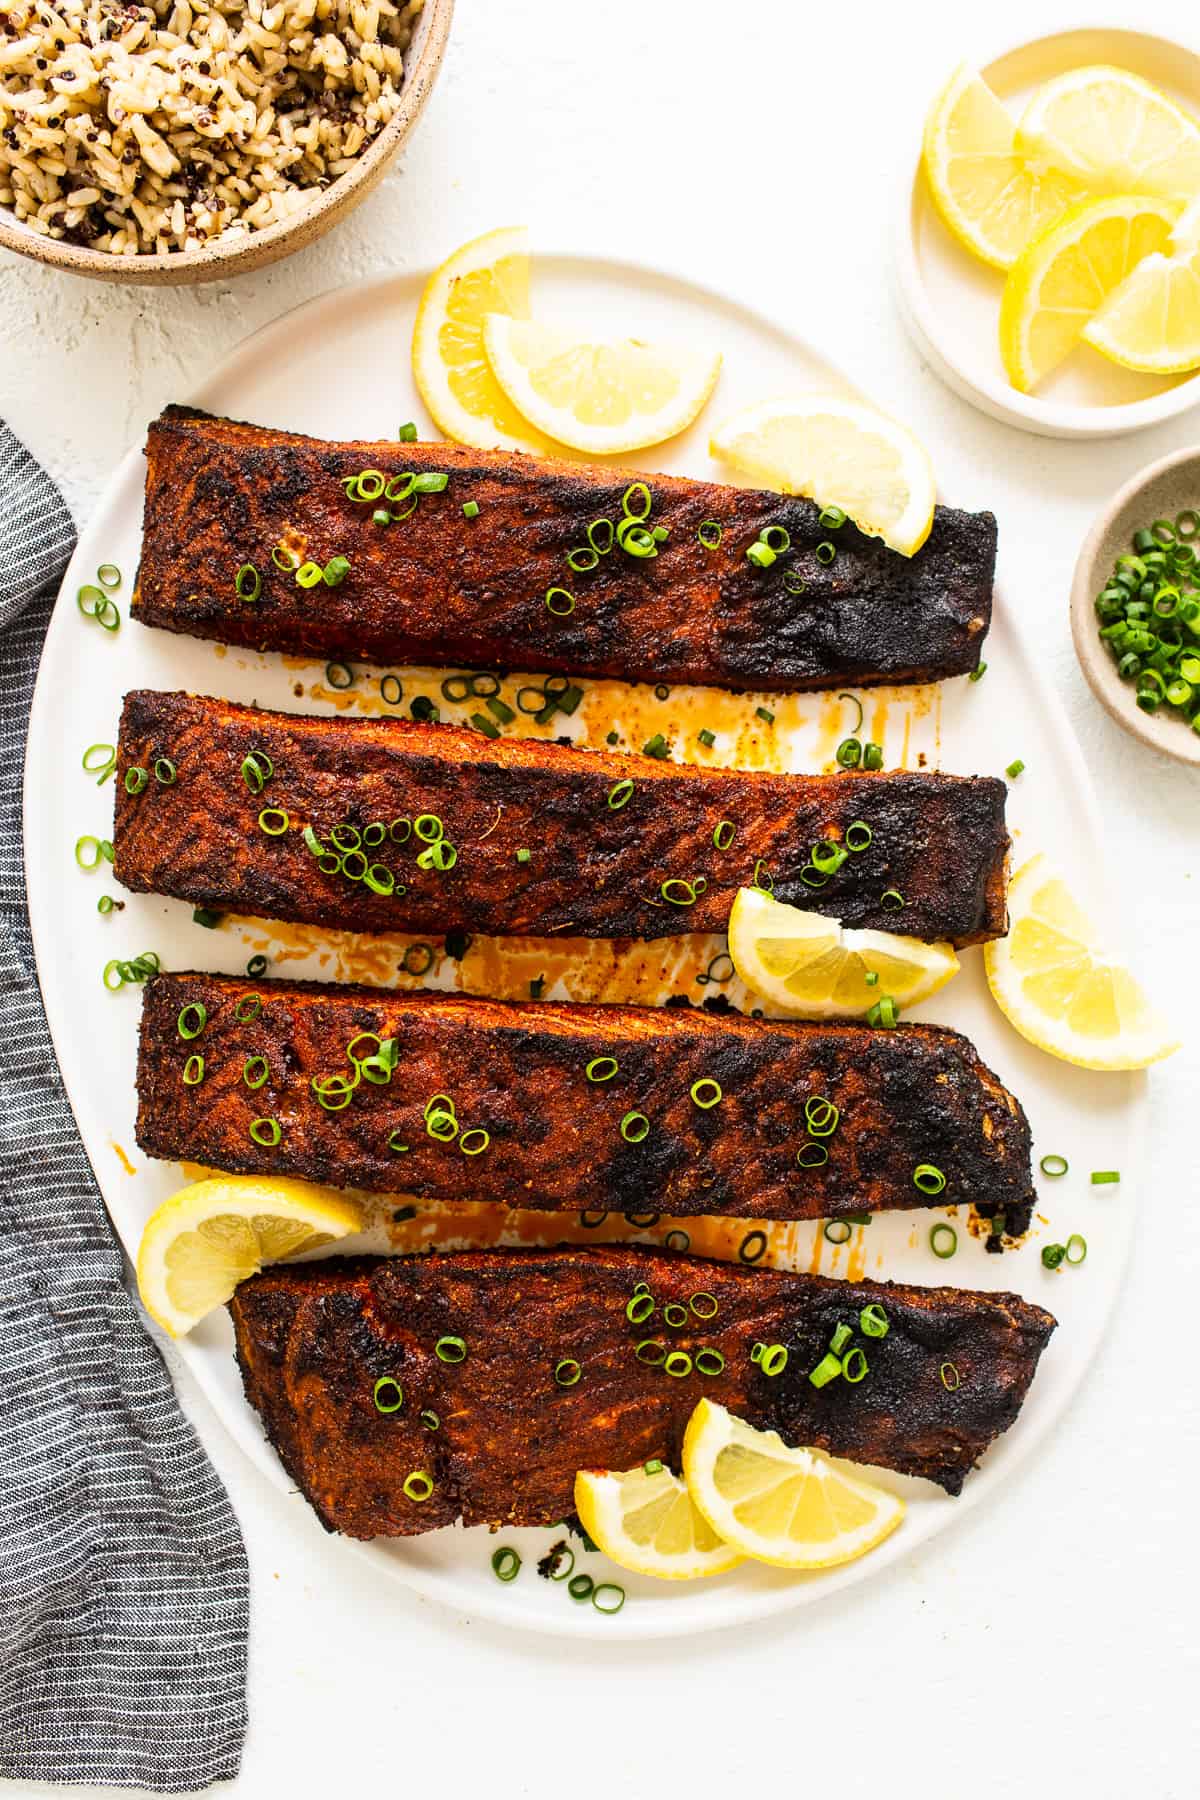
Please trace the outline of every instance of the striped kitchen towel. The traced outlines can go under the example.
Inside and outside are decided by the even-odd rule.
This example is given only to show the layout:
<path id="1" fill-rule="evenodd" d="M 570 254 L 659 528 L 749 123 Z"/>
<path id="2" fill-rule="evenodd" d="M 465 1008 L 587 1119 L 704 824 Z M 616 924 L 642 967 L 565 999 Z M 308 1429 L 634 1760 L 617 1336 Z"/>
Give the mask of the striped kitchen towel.
<path id="1" fill-rule="evenodd" d="M 194 1790 L 237 1774 L 244 1731 L 248 1574 L 242 1538 L 224 1490 L 177 1403 L 166 1371 L 123 1284 L 123 1263 L 55 1063 L 36 976 L 24 893 L 21 807 L 25 739 L 34 680 L 58 582 L 75 544 L 71 518 L 56 488 L 8 429 L 0 423 L 0 1203 L 0 1383 L 0 1775 L 29 1780 L 120 1785 L 162 1791 Z"/>

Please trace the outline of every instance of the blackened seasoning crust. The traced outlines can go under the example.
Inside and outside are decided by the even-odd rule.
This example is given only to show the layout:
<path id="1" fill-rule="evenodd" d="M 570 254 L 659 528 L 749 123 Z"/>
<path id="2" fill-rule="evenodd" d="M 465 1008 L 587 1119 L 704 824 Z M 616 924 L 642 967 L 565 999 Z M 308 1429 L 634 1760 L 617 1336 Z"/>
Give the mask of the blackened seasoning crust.
<path id="1" fill-rule="evenodd" d="M 1020 1106 L 961 1035 L 938 1026 L 904 1025 L 890 1031 L 843 1023 L 792 1024 L 658 1008 L 502 1001 L 371 988 L 171 973 L 152 979 L 145 992 L 138 1074 L 138 1144 L 148 1153 L 238 1172 L 290 1175 L 339 1186 L 566 1211 L 602 1209 L 785 1219 L 829 1217 L 860 1211 L 968 1204 L 989 1216 L 1003 1211 L 1010 1235 L 1026 1229 L 1033 1200 L 1029 1127 Z M 312 1081 L 355 1074 L 346 1050 L 359 1032 L 396 1040 L 396 1068 L 391 1082 L 360 1081 L 344 1108 L 322 1107 Z M 438 1093 L 451 1095 L 460 1129 L 488 1132 L 487 1146 L 474 1155 L 428 1134 L 425 1106 Z M 806 1100 L 830 1100 L 841 1113 L 832 1135 L 820 1137 L 806 1129 Z M 943 1193 L 928 1197 L 912 1180 L 921 1163 L 931 1163 L 947 1177 Z M 176 1022 L 184 1006 L 206 1009 L 201 1037 L 182 1040 Z M 279 1120 L 278 1146 L 256 1144 L 249 1127 L 260 1116 Z M 700 1080 L 719 1083 L 723 1097 L 708 1109 L 697 1105 L 690 1090 Z M 242 1078 L 247 1058 L 265 1058 L 269 1079 L 251 1091 Z M 639 1142 L 622 1137 L 621 1122 L 631 1111 L 643 1114 L 650 1127 Z M 189 1055 L 205 1056 L 204 1082 L 188 1087 L 181 1078 Z M 587 1067 L 604 1057 L 618 1064 L 611 1080 L 588 1080 Z"/>
<path id="2" fill-rule="evenodd" d="M 129 888 L 166 894 L 205 907 L 350 930 L 657 938 L 685 931 L 723 931 L 736 889 L 759 880 L 783 900 L 837 917 L 845 924 L 964 944 L 1002 935 L 1006 927 L 1005 786 L 996 779 L 918 773 L 799 775 L 717 770 L 514 738 L 489 740 L 473 730 L 386 719 L 350 720 L 270 713 L 186 694 L 136 691 L 127 696 L 121 722 L 114 836 L 117 878 Z M 388 896 L 319 866 L 302 833 L 309 825 L 323 842 L 339 824 L 362 829 L 436 814 L 456 852 L 454 867 L 421 869 L 416 835 L 374 847 L 369 854 L 396 882 Z M 869 847 L 849 856 L 819 891 L 801 879 L 815 843 L 842 839 L 853 821 L 870 827 Z M 125 774 L 167 757 L 177 778 L 126 793 Z M 243 779 L 242 761 L 255 751 L 267 754 L 275 772 L 260 794 Z M 697 884 L 695 905 L 670 905 L 661 895 L 665 880 Z M 259 828 L 264 807 L 286 810 L 291 826 L 276 837 Z M 713 835 L 723 820 L 735 829 L 731 843 L 718 850 Z M 614 787 L 632 782 L 627 804 L 611 807 Z M 890 889 L 904 897 L 896 911 L 883 902 Z"/>
<path id="3" fill-rule="evenodd" d="M 696 481 L 438 444 L 329 443 L 171 407 L 149 428 L 143 559 L 132 611 L 145 624 L 242 646 L 331 658 L 555 672 L 770 691 L 930 680 L 975 670 L 990 621 L 996 538 L 995 517 L 938 507 L 928 542 L 909 560 L 848 524 L 830 534 L 808 500 Z M 637 559 L 613 548 L 590 573 L 571 570 L 566 555 L 586 543 L 589 523 L 622 518 L 622 495 L 633 480 L 645 480 L 652 493 L 651 523 L 670 532 L 654 558 Z M 409 517 L 383 528 L 372 521 L 373 506 L 350 502 L 340 482 L 367 467 L 389 476 L 443 470 L 451 478 L 443 493 L 424 496 Z M 349 557 L 352 570 L 340 586 L 307 592 L 270 559 L 282 539 L 322 565 L 337 554 Z M 786 528 L 793 549 L 763 572 L 748 562 L 745 551 L 767 524 Z M 249 605 L 235 595 L 235 575 L 242 564 L 253 563 L 264 577 L 260 598 Z M 567 617 L 554 617 L 544 602 L 552 585 L 566 588 L 577 602 Z M 720 546 L 706 550 L 696 534 L 706 520 L 722 527 Z M 824 566 L 815 551 L 826 537 L 836 540 L 837 559 Z M 461 511 L 468 500 L 480 509 L 470 520 Z"/>
<path id="4" fill-rule="evenodd" d="M 578 1468 L 628 1469 L 657 1456 L 677 1469 L 684 1426 L 703 1394 L 759 1427 L 777 1429 L 786 1441 L 932 1480 L 955 1494 L 985 1449 L 1015 1421 L 1055 1322 L 1049 1313 L 1010 1294 L 830 1280 L 624 1248 L 434 1254 L 415 1258 L 338 1259 L 271 1269 L 241 1284 L 230 1304 L 246 1391 L 284 1465 L 328 1529 L 359 1538 L 412 1535 L 453 1523 L 552 1525 L 571 1512 Z M 872 1302 L 885 1308 L 890 1328 L 883 1339 L 864 1339 L 870 1372 L 855 1386 L 838 1379 L 818 1391 L 807 1379 L 836 1329 Z M 710 1345 L 726 1358 L 722 1373 L 671 1378 L 634 1356 L 636 1342 L 654 1337 L 690 1355 Z M 714 1296 L 718 1312 L 675 1331 L 662 1325 L 662 1309 L 700 1292 Z M 754 1342 L 785 1345 L 789 1359 L 781 1375 L 768 1379 L 749 1359 Z M 657 1309 L 650 1321 L 631 1326 L 624 1310 L 638 1282 L 649 1284 Z M 402 1385 L 403 1406 L 383 1416 L 373 1404 L 374 1383 L 386 1375 Z M 463 1338 L 468 1356 L 455 1366 L 438 1361 L 433 1347 L 444 1334 Z M 427 1471 L 434 1488 L 423 1504 L 405 1496 L 402 1483 L 416 1470 Z M 579 1362 L 583 1374 L 573 1387 L 557 1386 L 552 1371 L 565 1358 Z M 436 1412 L 440 1429 L 427 1431 L 419 1415 Z"/>

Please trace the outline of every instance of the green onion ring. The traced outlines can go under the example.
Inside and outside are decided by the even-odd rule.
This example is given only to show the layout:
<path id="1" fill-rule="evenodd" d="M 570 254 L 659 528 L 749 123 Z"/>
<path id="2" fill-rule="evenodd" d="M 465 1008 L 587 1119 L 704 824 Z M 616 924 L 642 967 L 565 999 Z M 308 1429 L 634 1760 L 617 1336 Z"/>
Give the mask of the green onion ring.
<path id="1" fill-rule="evenodd" d="M 690 1087 L 690 1096 L 694 1104 L 702 1110 L 709 1110 L 718 1105 L 723 1098 L 723 1091 L 719 1083 L 711 1078 L 700 1078 Z"/>
<path id="2" fill-rule="evenodd" d="M 753 1264 L 761 1260 L 766 1253 L 768 1246 L 766 1234 L 760 1230 L 753 1230 L 743 1239 L 738 1252 L 739 1260 L 744 1263 Z"/>
<path id="3" fill-rule="evenodd" d="M 591 1083 L 597 1084 L 606 1082 L 615 1077 L 619 1069 L 619 1064 L 616 1058 L 609 1056 L 593 1058 L 585 1067 L 585 1077 Z"/>
<path id="4" fill-rule="evenodd" d="M 426 1470 L 414 1470 L 407 1475 L 402 1485 L 402 1490 L 406 1497 L 415 1503 L 422 1504 L 432 1496 L 434 1489 L 434 1482 Z"/>
<path id="5" fill-rule="evenodd" d="M 782 1373 L 789 1360 L 788 1347 L 778 1344 L 763 1347 L 759 1362 L 760 1371 L 766 1376 L 773 1379 Z"/>
<path id="6" fill-rule="evenodd" d="M 695 1317 L 705 1322 L 709 1321 L 716 1316 L 719 1310 L 719 1303 L 715 1296 L 706 1291 L 699 1291 L 689 1297 L 688 1306 Z M 703 1308 L 699 1303 L 705 1302 Z"/>
<path id="7" fill-rule="evenodd" d="M 554 1367 L 554 1382 L 561 1387 L 568 1388 L 578 1383 L 582 1374 L 582 1365 L 574 1359 L 567 1358 L 562 1360 Z"/>
<path id="8" fill-rule="evenodd" d="M 635 1357 L 641 1362 L 649 1366 L 660 1366 L 665 1360 L 667 1353 L 667 1348 L 660 1340 L 648 1339 L 638 1343 L 635 1348 Z M 657 1353 L 653 1355 L 646 1353 L 651 1351 Z"/>
<path id="9" fill-rule="evenodd" d="M 394 1377 L 385 1375 L 379 1378 L 374 1384 L 373 1397 L 375 1409 L 382 1414 L 390 1414 L 400 1411 L 403 1405 L 403 1390 L 401 1385 Z"/>
<path id="10" fill-rule="evenodd" d="M 522 1559 L 516 1550 L 509 1546 L 503 1546 L 492 1553 L 491 1564 L 493 1572 L 500 1582 L 507 1584 L 516 1579 L 522 1565 Z"/>
<path id="11" fill-rule="evenodd" d="M 182 1077 L 184 1085 L 193 1086 L 199 1085 L 204 1080 L 205 1060 L 202 1055 L 194 1053 L 186 1060 Z"/>
<path id="12" fill-rule="evenodd" d="M 274 1148 L 281 1142 L 282 1130 L 277 1120 L 273 1118 L 258 1118 L 250 1123 L 249 1134 L 252 1140 L 261 1147 Z"/>
<path id="13" fill-rule="evenodd" d="M 435 1344 L 435 1354 L 439 1360 L 445 1364 L 452 1365 L 460 1364 L 467 1359 L 468 1351 L 465 1339 L 455 1335 L 442 1335 Z"/>
<path id="14" fill-rule="evenodd" d="M 934 1255 L 943 1260 L 948 1259 L 956 1253 L 958 1242 L 957 1232 L 953 1226 L 945 1222 L 940 1222 L 932 1227 L 929 1234 L 929 1244 Z"/>
<path id="15" fill-rule="evenodd" d="M 825 1224 L 823 1234 L 827 1241 L 836 1245 L 841 1245 L 847 1243 L 852 1235 L 852 1227 L 843 1219 L 834 1219 Z"/>
<path id="16" fill-rule="evenodd" d="M 676 1379 L 686 1378 L 693 1370 L 693 1359 L 688 1353 L 678 1350 L 673 1350 L 666 1356 L 662 1365 L 665 1374 Z"/>
<path id="17" fill-rule="evenodd" d="M 625 1141 L 632 1144 L 640 1143 L 648 1136 L 650 1129 L 650 1122 L 646 1115 L 636 1110 L 630 1110 L 622 1119 L 620 1125 L 620 1134 Z"/>
<path id="18" fill-rule="evenodd" d="M 207 1021 L 207 1009 L 202 1002 L 192 1002 L 184 1005 L 177 1016 L 177 1035 L 186 1042 L 198 1037 L 204 1031 Z"/>

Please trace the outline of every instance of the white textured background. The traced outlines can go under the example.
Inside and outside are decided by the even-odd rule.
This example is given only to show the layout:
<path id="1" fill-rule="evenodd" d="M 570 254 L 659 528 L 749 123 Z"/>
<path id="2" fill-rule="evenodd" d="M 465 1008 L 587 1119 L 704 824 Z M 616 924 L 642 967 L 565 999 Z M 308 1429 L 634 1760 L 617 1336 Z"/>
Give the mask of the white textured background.
<path id="1" fill-rule="evenodd" d="M 636 1651 L 503 1635 L 407 1597 L 326 1539 L 300 1498 L 284 1499 L 255 1475 L 184 1380 L 184 1400 L 233 1495 L 249 1544 L 253 1574 L 251 1729 L 239 1793 L 487 1791 L 504 1797 L 733 1790 L 860 1796 L 1086 1796 L 1091 1800 L 1179 1800 L 1198 1791 L 1196 1505 L 1200 1463 L 1196 1369 L 1200 1342 L 1199 1063 L 1193 1046 L 1152 1076 L 1152 1167 L 1143 1173 L 1143 1229 L 1106 1349 L 1055 1442 L 1001 1496 L 888 1577 L 764 1627 Z M 460 0 L 448 61 L 416 138 L 385 186 L 336 234 L 278 268 L 225 285 L 142 292 L 71 281 L 0 252 L 0 412 L 50 469 L 83 519 L 113 466 L 164 402 L 180 398 L 251 329 L 332 286 L 391 267 L 423 267 L 478 230 L 527 219 L 538 238 L 653 254 L 666 266 L 734 289 L 794 322 L 932 447 L 946 497 L 999 513 L 1004 592 L 1038 642 L 1082 741 L 1111 821 L 1107 880 L 1116 881 L 1144 975 L 1185 1023 L 1200 997 L 1198 776 L 1136 748 L 1093 703 L 1073 660 L 1065 608 L 1076 548 L 1094 510 L 1149 459 L 1200 439 L 1196 417 L 1100 447 L 1024 437 L 973 413 L 920 364 L 892 307 L 887 256 L 896 177 L 914 119 L 951 65 L 1081 17 L 1011 0 L 994 30 L 958 1 L 717 4 L 708 0 Z M 1141 6 L 1135 23 L 1186 39 L 1196 16 L 1188 0 Z M 408 356 L 400 335 L 377 346 L 380 382 Z"/>

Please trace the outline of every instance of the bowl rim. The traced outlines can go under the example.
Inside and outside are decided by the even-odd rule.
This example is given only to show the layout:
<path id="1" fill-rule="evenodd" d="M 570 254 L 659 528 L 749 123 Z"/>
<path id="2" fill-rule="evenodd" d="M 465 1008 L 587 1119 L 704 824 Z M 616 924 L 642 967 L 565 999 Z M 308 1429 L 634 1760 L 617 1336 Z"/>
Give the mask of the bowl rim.
<path id="1" fill-rule="evenodd" d="M 1138 709 L 1131 685 L 1121 679 L 1096 633 L 1093 600 L 1096 561 L 1103 542 L 1117 516 L 1158 478 L 1183 464 L 1194 463 L 1200 468 L 1200 442 L 1171 452 L 1146 465 L 1120 487 L 1096 515 L 1084 539 L 1076 561 L 1069 602 L 1072 638 L 1077 661 L 1092 692 L 1119 726 L 1149 748 L 1186 766 L 1200 766 L 1200 735 L 1173 719 L 1161 720 Z M 1173 734 L 1168 737 L 1162 725 L 1169 725 Z"/>
<path id="2" fill-rule="evenodd" d="M 193 251 L 156 252 L 127 258 L 42 236 L 17 222 L 8 210 L 0 207 L 0 247 L 66 273 L 135 285 L 183 280 L 183 271 L 204 271 L 215 278 L 253 260 L 255 267 L 276 259 L 270 252 L 292 233 L 322 220 L 322 229 L 334 223 L 360 187 L 378 177 L 387 161 L 400 147 L 420 117 L 443 59 L 456 0 L 425 0 L 414 31 L 415 60 L 406 64 L 397 111 L 354 161 L 353 166 L 324 187 L 313 189 L 312 197 L 288 217 L 260 230 L 202 246 Z"/>
<path id="3" fill-rule="evenodd" d="M 941 315 L 928 295 L 918 259 L 913 226 L 914 208 L 922 179 L 923 121 L 939 87 L 929 91 L 915 136 L 915 155 L 902 164 L 896 222 L 893 235 L 893 264 L 897 290 L 906 324 L 940 375 L 955 392 L 998 421 L 1041 435 L 1068 438 L 1116 437 L 1163 422 L 1200 403 L 1200 371 L 1157 394 L 1111 406 L 1056 402 L 1021 393 L 983 370 L 976 370 L 955 353 L 939 328 Z M 1043 34 L 995 44 L 973 60 L 980 71 L 1041 45 L 1084 35 L 1102 35 L 1156 45 L 1164 52 L 1188 58 L 1200 68 L 1200 45 L 1114 21 L 1064 22 Z"/>

